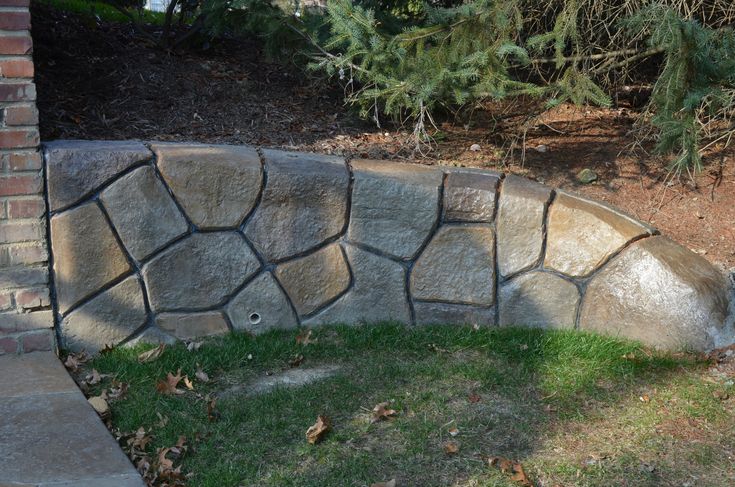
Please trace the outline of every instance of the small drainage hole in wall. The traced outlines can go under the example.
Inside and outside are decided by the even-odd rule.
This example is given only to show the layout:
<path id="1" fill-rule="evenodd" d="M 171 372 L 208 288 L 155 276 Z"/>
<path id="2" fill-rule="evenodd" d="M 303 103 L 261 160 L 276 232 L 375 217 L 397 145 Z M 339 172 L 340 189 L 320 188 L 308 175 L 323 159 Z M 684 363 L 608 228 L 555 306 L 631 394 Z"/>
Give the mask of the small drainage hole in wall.
<path id="1" fill-rule="evenodd" d="M 261 322 L 261 318 L 260 314 L 256 313 L 251 313 L 249 316 L 249 320 L 252 325 L 256 325 L 260 323 Z"/>

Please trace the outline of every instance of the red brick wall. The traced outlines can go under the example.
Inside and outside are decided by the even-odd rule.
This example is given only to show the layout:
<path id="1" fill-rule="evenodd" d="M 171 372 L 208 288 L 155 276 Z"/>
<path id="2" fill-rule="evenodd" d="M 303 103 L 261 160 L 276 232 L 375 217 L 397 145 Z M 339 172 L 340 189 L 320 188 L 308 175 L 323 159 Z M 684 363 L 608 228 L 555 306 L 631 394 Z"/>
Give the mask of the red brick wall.
<path id="1" fill-rule="evenodd" d="M 48 262 L 43 175 L 39 147 L 38 114 L 35 103 L 36 93 L 33 81 L 32 41 L 30 31 L 29 0 L 0 0 L 0 353 L 18 353 L 52 349 L 54 345 L 52 329 L 53 319 L 50 307 Z"/>

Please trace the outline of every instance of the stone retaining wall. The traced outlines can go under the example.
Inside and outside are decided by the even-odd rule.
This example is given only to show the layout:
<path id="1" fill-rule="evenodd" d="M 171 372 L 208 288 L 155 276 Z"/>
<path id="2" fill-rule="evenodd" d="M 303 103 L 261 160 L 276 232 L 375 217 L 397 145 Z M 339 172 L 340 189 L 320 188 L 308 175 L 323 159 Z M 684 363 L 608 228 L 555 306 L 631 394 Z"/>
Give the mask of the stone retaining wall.
<path id="1" fill-rule="evenodd" d="M 708 261 L 658 234 L 656 230 L 602 204 L 516 177 L 476 169 L 442 168 L 268 150 L 245 147 L 128 142 L 59 141 L 45 145 L 57 322 L 64 347 L 91 351 L 133 340 L 168 341 L 242 330 L 258 334 L 271 329 L 328 324 L 392 321 L 418 325 L 435 323 L 576 328 L 637 339 L 657 347 L 706 349 L 729 340 L 723 333 L 728 304 L 725 279 Z"/>

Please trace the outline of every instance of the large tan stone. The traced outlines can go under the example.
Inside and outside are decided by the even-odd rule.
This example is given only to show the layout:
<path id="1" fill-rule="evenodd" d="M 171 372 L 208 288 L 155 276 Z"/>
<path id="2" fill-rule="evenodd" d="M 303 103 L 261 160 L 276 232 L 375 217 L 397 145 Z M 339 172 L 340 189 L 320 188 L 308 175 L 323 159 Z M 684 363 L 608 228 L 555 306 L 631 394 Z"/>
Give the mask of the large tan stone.
<path id="1" fill-rule="evenodd" d="M 164 144 L 158 143 L 151 146 L 157 157 L 158 168 L 179 202 L 190 219 L 197 227 L 205 229 L 230 228 L 238 226 L 252 209 L 256 202 L 262 182 L 262 168 L 257 151 L 251 147 L 239 146 L 189 144 Z"/>
<path id="2" fill-rule="evenodd" d="M 346 290 L 350 283 L 350 272 L 339 244 L 335 243 L 306 256 L 283 263 L 276 268 L 275 275 L 290 298 L 299 315 L 308 315 L 336 298 Z"/>
<path id="3" fill-rule="evenodd" d="M 142 289 L 137 276 L 131 276 L 97 296 L 73 311 L 62 320 L 60 327 L 64 346 L 73 351 L 85 350 L 91 353 L 97 352 L 107 345 L 114 346 L 126 339 L 145 323 L 147 318 Z"/>
<path id="4" fill-rule="evenodd" d="M 412 259 L 429 237 L 438 219 L 438 200 L 443 178 L 442 172 L 436 168 L 383 161 L 353 160 L 352 165 L 355 180 L 353 189 L 350 221 L 348 235 L 350 241 L 363 244 L 400 259 Z"/>
<path id="5" fill-rule="evenodd" d="M 590 274 L 611 256 L 631 241 L 654 232 L 654 230 L 631 218 L 605 205 L 563 192 L 558 193 L 549 211 L 547 244 L 544 266 L 574 277 L 586 276 Z"/>
<path id="6" fill-rule="evenodd" d="M 494 231 L 489 225 L 445 225 L 440 228 L 419 257 L 411 271 L 410 288 L 412 297 L 416 300 L 449 302 L 489 306 L 494 303 L 495 272 L 494 267 Z"/>
<path id="7" fill-rule="evenodd" d="M 280 261 L 305 252 L 340 234 L 344 229 L 347 210 L 349 175 L 344 160 L 333 156 L 265 150 L 264 155 L 267 174 L 267 181 L 259 206 L 245 228 L 245 235 L 270 262 Z"/>
<path id="8" fill-rule="evenodd" d="M 148 293 L 150 305 L 156 312 L 208 308 L 221 303 L 243 283 L 260 269 L 260 262 L 240 234 L 236 232 L 210 232 L 191 235 L 167 249 L 145 265 L 142 270 Z"/>
<path id="9" fill-rule="evenodd" d="M 152 153 L 141 143 L 136 141 L 96 141 L 64 140 L 44 144 L 47 171 L 49 207 L 51 211 L 57 211 L 80 201 L 98 189 L 121 172 L 152 157 Z"/>
<path id="10" fill-rule="evenodd" d="M 122 177 L 102 192 L 100 198 L 108 214 L 124 245 L 133 257 L 138 260 L 143 260 L 170 242 L 188 231 L 188 224 L 177 208 L 173 200 L 162 183 L 157 179 L 154 169 L 149 166 L 144 166 Z"/>
<path id="11" fill-rule="evenodd" d="M 487 308 L 458 304 L 430 302 L 414 302 L 415 321 L 417 325 L 462 325 L 493 326 L 495 323 L 495 308 L 491 307 Z"/>
<path id="12" fill-rule="evenodd" d="M 59 311 L 63 313 L 83 299 L 132 269 L 123 250 L 120 246 L 97 203 L 91 202 L 54 216 L 51 220 L 51 238 L 54 261 L 53 266 Z"/>
<path id="13" fill-rule="evenodd" d="M 196 313 L 164 313 L 157 315 L 155 321 L 157 326 L 165 332 L 179 339 L 188 340 L 200 337 L 223 334 L 230 330 L 224 318 L 220 311 L 207 311 Z"/>
<path id="14" fill-rule="evenodd" d="M 406 272 L 401 264 L 348 244 L 345 249 L 352 270 L 354 282 L 351 289 L 320 313 L 304 321 L 304 325 L 311 326 L 326 324 L 346 324 L 391 322 L 410 323 L 411 319 L 406 290 Z"/>
<path id="15" fill-rule="evenodd" d="M 580 294 L 575 284 L 559 276 L 547 272 L 533 271 L 518 276 L 502 284 L 499 291 L 499 325 L 504 326 L 519 326 L 564 329 L 571 329 L 575 327 L 577 310 L 580 298 Z"/>
<path id="16" fill-rule="evenodd" d="M 494 218 L 499 174 L 488 171 L 464 169 L 451 169 L 447 174 L 444 185 L 444 221 L 479 222 L 491 223 Z"/>
<path id="17" fill-rule="evenodd" d="M 703 258 L 664 237 L 654 236 L 634 243 L 613 259 L 590 281 L 583 300 L 580 318 L 580 329 L 634 339 L 664 349 L 688 348 L 702 351 L 715 345 L 723 328 L 728 306 L 725 280 L 718 270 Z"/>
<path id="18" fill-rule="evenodd" d="M 540 260 L 543 247 L 543 227 L 545 210 L 551 196 L 551 190 L 544 186 L 521 177 L 509 175 L 504 181 L 501 190 L 497 220 L 497 249 L 498 269 L 501 276 L 507 277 L 537 265 Z"/>
<path id="19" fill-rule="evenodd" d="M 264 272 L 247 285 L 244 289 L 237 294 L 227 306 L 226 311 L 235 330 L 245 331 L 256 334 L 264 333 L 274 329 L 292 329 L 298 327 L 298 319 L 286 296 L 271 273 Z"/>

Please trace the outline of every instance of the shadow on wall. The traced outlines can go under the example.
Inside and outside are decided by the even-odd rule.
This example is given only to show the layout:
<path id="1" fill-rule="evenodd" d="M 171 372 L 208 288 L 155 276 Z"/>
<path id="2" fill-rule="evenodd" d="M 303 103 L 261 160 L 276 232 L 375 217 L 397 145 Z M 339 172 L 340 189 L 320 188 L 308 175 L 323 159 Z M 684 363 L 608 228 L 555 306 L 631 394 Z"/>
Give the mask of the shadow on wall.
<path id="1" fill-rule="evenodd" d="M 138 337 L 153 341 L 184 339 L 236 330 L 258 333 L 271 329 L 336 323 L 381 322 L 540 326 L 583 329 L 632 338 L 660 347 L 703 349 L 733 341 L 722 333 L 728 301 L 723 277 L 706 260 L 661 236 L 651 228 L 601 204 L 519 178 L 476 169 L 440 168 L 334 157 L 229 146 L 127 142 L 62 141 L 46 144 L 52 255 L 60 336 L 66 348 L 94 351 Z"/>

